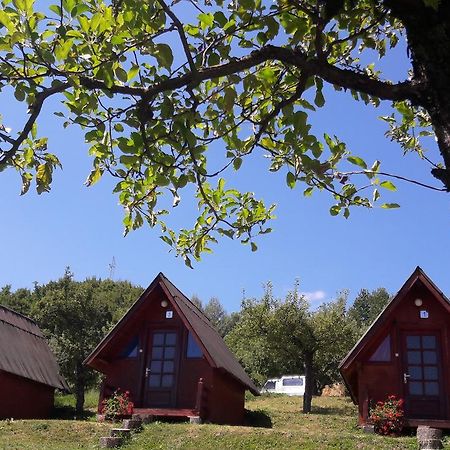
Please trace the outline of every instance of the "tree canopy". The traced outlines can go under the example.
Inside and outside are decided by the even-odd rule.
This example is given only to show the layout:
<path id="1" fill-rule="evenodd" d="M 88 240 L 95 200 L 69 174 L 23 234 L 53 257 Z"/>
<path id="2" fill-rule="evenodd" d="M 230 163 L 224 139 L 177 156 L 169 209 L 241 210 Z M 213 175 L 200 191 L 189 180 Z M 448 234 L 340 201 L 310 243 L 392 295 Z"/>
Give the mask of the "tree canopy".
<path id="1" fill-rule="evenodd" d="M 221 0 L 156 0 L 66 0 L 50 5 L 27 0 L 0 0 L 0 89 L 12 88 L 16 100 L 29 106 L 22 128 L 14 135 L 8 128 L 8 111 L 0 124 L 0 170 L 12 167 L 22 176 L 22 194 L 35 182 L 38 194 L 50 190 L 53 171 L 61 162 L 37 128 L 41 114 L 52 112 L 64 118 L 64 126 L 75 124 L 83 128 L 94 166 L 85 183 L 93 185 L 106 173 L 118 180 L 114 190 L 125 210 L 125 232 L 144 225 L 161 226 L 163 240 L 176 249 L 190 265 L 190 254 L 197 258 L 221 236 L 237 238 L 255 248 L 254 235 L 269 232 L 274 205 L 266 205 L 251 192 L 241 192 L 224 182 L 230 171 L 238 171 L 249 155 L 259 152 L 269 159 L 271 171 L 284 171 L 288 187 L 300 185 L 307 197 L 315 190 L 328 191 L 333 199 L 331 214 L 349 216 L 351 206 L 373 207 L 383 189 L 395 190 L 394 178 L 406 180 L 440 191 L 450 191 L 450 94 L 447 86 L 450 78 L 450 3 L 436 0 L 234 0 L 226 4 Z M 386 174 L 378 158 L 367 160 L 351 151 L 337 136 L 313 134 L 309 116 L 326 104 L 326 86 L 345 91 L 356 100 L 376 107 L 382 102 L 392 103 L 392 114 L 382 117 L 387 124 L 387 136 L 405 152 L 414 152 L 429 166 L 437 184 L 424 184 L 403 174 Z M 177 233 L 165 223 L 169 194 L 174 206 L 194 191 L 200 212 L 193 226 Z M 400 82 L 388 80 L 372 61 L 389 53 L 401 40 L 411 61 L 411 69 Z M 436 136 L 441 159 L 433 162 L 427 155 L 425 137 Z M 387 202 L 381 206 L 389 208 L 399 206 Z M 60 102 L 49 102 L 55 96 Z"/>
<path id="2" fill-rule="evenodd" d="M 299 293 L 297 284 L 283 300 L 274 297 L 271 284 L 269 282 L 261 299 L 247 299 L 243 301 L 239 319 L 236 325 L 226 337 L 226 342 L 243 364 L 247 371 L 257 383 L 261 384 L 270 377 L 279 376 L 286 374 L 302 374 L 306 375 L 305 392 L 303 399 L 303 412 L 310 412 L 313 393 L 319 391 L 326 385 L 340 380 L 338 364 L 356 342 L 357 334 L 356 322 L 348 316 L 346 305 L 347 297 L 345 292 L 335 300 L 322 305 L 316 310 L 312 310 L 306 298 Z"/>

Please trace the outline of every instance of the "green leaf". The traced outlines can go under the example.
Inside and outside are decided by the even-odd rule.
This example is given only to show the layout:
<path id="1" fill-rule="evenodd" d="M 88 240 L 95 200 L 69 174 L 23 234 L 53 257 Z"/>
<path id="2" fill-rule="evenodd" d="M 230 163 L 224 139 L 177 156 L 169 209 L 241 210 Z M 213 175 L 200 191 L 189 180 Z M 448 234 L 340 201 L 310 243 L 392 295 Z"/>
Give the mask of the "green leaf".
<path id="1" fill-rule="evenodd" d="M 317 90 L 316 93 L 315 97 L 314 102 L 318 107 L 323 107 L 325 103 L 325 99 L 321 90 Z"/>
<path id="2" fill-rule="evenodd" d="M 139 69 L 140 69 L 138 65 L 132 64 L 132 66 L 128 72 L 127 76 L 127 80 L 128 82 L 135 78 L 138 73 L 139 73 Z"/>
<path id="3" fill-rule="evenodd" d="M 198 16 L 199 22 L 200 20 L 200 25 L 203 30 L 207 28 L 212 26 L 214 22 L 214 15 L 211 13 L 200 13 Z"/>
<path id="4" fill-rule="evenodd" d="M 251 248 L 252 252 L 253 252 L 257 251 L 258 247 L 257 246 L 254 242 L 251 242 Z"/>
<path id="5" fill-rule="evenodd" d="M 361 167 L 365 169 L 367 169 L 367 165 L 365 161 L 361 158 L 357 156 L 349 156 L 347 159 L 349 162 L 353 164 Z"/>
<path id="6" fill-rule="evenodd" d="M 296 179 L 295 175 L 291 172 L 288 172 L 286 176 L 286 182 L 288 186 L 292 189 L 294 188 L 296 183 Z"/>
<path id="7" fill-rule="evenodd" d="M 122 68 L 121 67 L 117 67 L 115 70 L 115 74 L 116 76 L 121 82 L 126 83 L 128 80 L 128 75 L 126 71 Z"/>
<path id="8" fill-rule="evenodd" d="M 339 205 L 335 205 L 330 208 L 330 213 L 332 216 L 336 216 L 340 213 L 341 209 L 341 207 Z"/>
<path id="9" fill-rule="evenodd" d="M 236 171 L 239 170 L 242 164 L 242 158 L 235 158 L 233 161 L 233 166 Z"/>
<path id="10" fill-rule="evenodd" d="M 155 56 L 159 64 L 164 67 L 168 69 L 170 69 L 173 62 L 173 54 L 170 46 L 166 44 L 157 44 L 156 47 L 156 51 L 157 49 Z"/>
<path id="11" fill-rule="evenodd" d="M 95 167 L 97 168 L 93 169 L 85 182 L 85 185 L 88 186 L 88 187 L 93 185 L 99 181 L 103 173 L 103 171 L 99 168 L 101 167 Z"/>
<path id="12" fill-rule="evenodd" d="M 395 185 L 390 181 L 384 181 L 380 183 L 380 186 L 391 191 L 396 191 L 397 189 Z"/>
<path id="13" fill-rule="evenodd" d="M 388 209 L 400 208 L 400 205 L 396 203 L 385 203 L 381 205 L 381 208 Z"/>

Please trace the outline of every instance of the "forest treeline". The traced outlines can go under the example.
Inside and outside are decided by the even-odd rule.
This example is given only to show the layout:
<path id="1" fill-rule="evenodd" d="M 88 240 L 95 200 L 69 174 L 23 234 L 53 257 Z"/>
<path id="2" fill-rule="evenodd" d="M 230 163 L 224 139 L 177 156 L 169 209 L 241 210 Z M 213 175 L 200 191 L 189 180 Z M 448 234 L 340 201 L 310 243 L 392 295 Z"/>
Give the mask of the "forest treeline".
<path id="1" fill-rule="evenodd" d="M 320 392 L 324 386 L 340 380 L 338 364 L 389 301 L 390 296 L 384 288 L 369 291 L 364 288 L 360 291 L 352 305 L 348 305 L 348 291 L 342 291 L 336 298 L 313 309 L 307 299 L 300 291 L 297 282 L 284 298 L 279 298 L 274 295 L 271 283 L 266 283 L 261 298 L 243 298 L 239 312 L 227 312 L 219 299 L 214 297 L 205 303 L 197 296 L 192 297 L 192 302 L 203 311 L 237 357 L 253 380 L 260 385 L 267 379 L 285 374 L 306 374 L 306 390 L 303 402 L 303 411 L 308 412 L 311 407 L 312 395 Z M 83 412 L 85 390 L 94 386 L 100 381 L 97 373 L 82 365 L 83 360 L 140 295 L 144 289 L 127 281 L 91 278 L 78 282 L 68 267 L 60 279 L 41 285 L 36 282 L 33 289 L 21 288 L 13 291 L 9 285 L 0 288 L 0 305 L 6 306 L 35 320 L 46 335 L 60 365 L 62 373 L 73 390 L 76 398 L 77 413 Z"/>

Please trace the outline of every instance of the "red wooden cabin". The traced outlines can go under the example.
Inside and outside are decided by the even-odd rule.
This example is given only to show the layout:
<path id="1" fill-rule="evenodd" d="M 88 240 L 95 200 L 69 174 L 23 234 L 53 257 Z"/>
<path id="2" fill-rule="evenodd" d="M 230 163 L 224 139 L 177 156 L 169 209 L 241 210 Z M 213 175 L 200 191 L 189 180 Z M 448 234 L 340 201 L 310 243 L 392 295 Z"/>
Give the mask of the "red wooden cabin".
<path id="1" fill-rule="evenodd" d="M 113 329 L 100 343 L 84 362 L 106 376 L 100 392 L 99 409 L 103 399 L 109 396 L 116 390 L 129 391 L 137 413 L 165 416 L 200 416 L 202 420 L 218 423 L 240 424 L 244 417 L 244 400 L 246 388 L 258 396 L 257 389 L 215 329 L 201 311 L 164 276 L 161 272 Z"/>
<path id="2" fill-rule="evenodd" d="M 0 419 L 14 418 L 19 419 L 48 418 L 51 414 L 54 404 L 54 394 L 55 388 L 68 391 L 69 389 L 64 379 L 59 373 L 59 367 L 42 333 L 36 323 L 30 319 L 3 306 L 0 306 Z"/>
<path id="3" fill-rule="evenodd" d="M 371 402 L 383 401 L 391 394 L 404 399 L 405 416 L 409 426 L 427 425 L 439 428 L 450 428 L 450 302 L 423 271 L 418 267 L 360 340 L 341 363 L 340 370 L 355 404 L 359 405 L 359 422 L 364 425 L 367 421 Z"/>

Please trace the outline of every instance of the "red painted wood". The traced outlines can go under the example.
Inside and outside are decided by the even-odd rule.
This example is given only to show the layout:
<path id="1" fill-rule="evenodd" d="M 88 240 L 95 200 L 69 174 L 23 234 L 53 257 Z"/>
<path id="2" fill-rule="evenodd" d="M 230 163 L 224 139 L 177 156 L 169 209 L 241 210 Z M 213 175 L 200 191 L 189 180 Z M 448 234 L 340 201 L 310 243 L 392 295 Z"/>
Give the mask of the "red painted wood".
<path id="1" fill-rule="evenodd" d="M 193 409 L 171 408 L 135 408 L 133 414 L 145 417 L 145 416 L 166 417 L 185 417 L 196 416 L 197 412 Z"/>
<path id="2" fill-rule="evenodd" d="M 427 399 L 415 399 L 415 408 L 409 408 L 410 400 L 406 406 L 406 418 L 412 423 L 429 424 L 436 423 L 436 419 L 442 419 L 444 423 L 450 422 L 449 405 L 450 381 L 448 368 L 450 364 L 449 354 L 448 333 L 450 329 L 450 305 L 437 288 L 421 271 L 417 271 L 418 275 L 407 282 L 379 320 L 374 324 L 362 340 L 362 345 L 358 345 L 346 359 L 341 367 L 341 371 L 355 401 L 359 407 L 359 421 L 362 425 L 367 422 L 369 412 L 367 406 L 386 399 L 390 395 L 395 395 L 400 398 L 405 398 L 408 393 L 408 383 L 404 383 L 403 378 L 406 350 L 403 344 L 404 336 L 409 334 L 428 335 L 435 335 L 440 337 L 440 394 L 438 402 L 435 407 L 438 411 L 435 416 L 426 411 Z M 372 362 L 368 360 L 388 334 L 391 338 L 391 360 L 384 362 Z M 420 310 L 428 311 L 428 319 L 420 318 Z M 418 307 L 414 302 L 419 297 L 422 301 L 422 305 Z M 425 408 L 419 408 L 420 403 Z"/>
<path id="3" fill-rule="evenodd" d="M 123 391 L 129 391 L 131 399 L 135 405 L 135 411 L 148 410 L 168 411 L 174 417 L 181 416 L 185 417 L 200 414 L 204 420 L 218 423 L 239 424 L 243 422 L 245 389 L 243 384 L 234 380 L 230 375 L 212 367 L 206 358 L 186 358 L 188 331 L 176 310 L 169 306 L 165 308 L 161 306 L 161 301 L 168 298 L 162 289 L 154 289 L 138 311 L 130 317 L 120 331 L 101 353 L 102 362 L 101 369 L 106 376 L 101 388 L 99 403 L 99 411 L 102 400 L 119 388 Z M 151 406 L 152 392 L 147 389 L 145 370 L 151 363 L 151 335 L 159 331 L 176 331 L 179 341 L 177 360 L 177 380 L 172 399 L 171 408 Z M 120 354 L 137 333 L 139 337 L 139 350 L 136 358 L 121 358 Z M 202 378 L 201 408 L 198 412 L 197 404 L 199 383 Z M 165 317 L 167 309 L 173 311 L 173 316 L 170 320 Z"/>
<path id="4" fill-rule="evenodd" d="M 0 371 L 0 419 L 14 418 L 15 419 L 30 419 L 47 418 L 51 415 L 54 404 L 54 388 L 15 375 Z"/>

